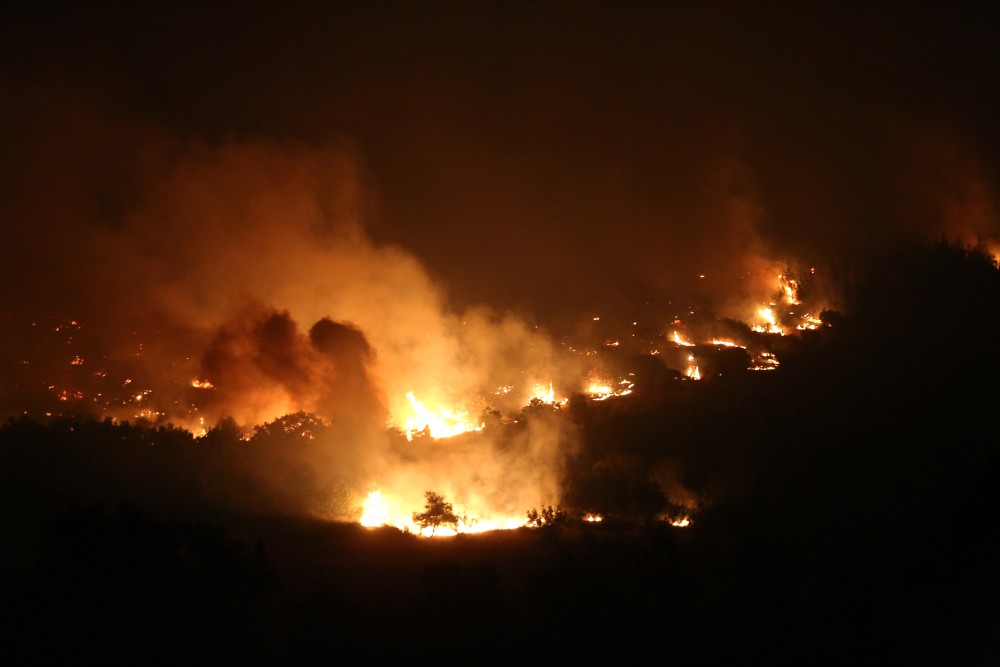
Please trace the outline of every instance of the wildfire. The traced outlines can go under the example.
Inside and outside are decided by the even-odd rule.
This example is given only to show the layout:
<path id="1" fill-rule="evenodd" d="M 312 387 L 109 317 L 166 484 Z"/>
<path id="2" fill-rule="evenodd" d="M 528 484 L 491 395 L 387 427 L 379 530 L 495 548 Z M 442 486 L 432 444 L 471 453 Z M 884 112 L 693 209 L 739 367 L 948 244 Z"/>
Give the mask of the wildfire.
<path id="1" fill-rule="evenodd" d="M 387 503 L 380 490 L 374 490 L 366 498 L 363 505 L 363 513 L 360 521 L 361 525 L 370 528 L 381 527 L 389 524 L 389 508 Z"/>
<path id="2" fill-rule="evenodd" d="M 414 394 L 411 390 L 406 395 L 414 414 L 405 420 L 403 428 L 408 440 L 412 440 L 415 435 L 426 432 L 433 438 L 437 439 L 453 437 L 471 431 L 480 431 L 484 427 L 483 423 L 473 421 L 466 411 L 456 411 L 439 404 L 435 411 L 430 410 L 422 402 L 417 400 Z"/>
<path id="3" fill-rule="evenodd" d="M 785 302 L 790 305 L 799 305 L 801 302 L 798 297 L 798 291 L 799 287 L 798 282 L 782 274 L 778 276 L 779 284 L 779 288 Z"/>
<path id="4" fill-rule="evenodd" d="M 779 365 L 779 361 L 773 353 L 765 352 L 760 352 L 754 359 L 749 369 L 755 371 L 768 371 L 777 369 Z"/>
<path id="5" fill-rule="evenodd" d="M 768 333 L 781 335 L 785 335 L 784 329 L 778 324 L 772 307 L 762 307 L 757 309 L 757 314 L 762 321 L 763 319 L 763 324 L 757 324 L 752 327 L 753 330 L 760 333 Z"/>
<path id="6" fill-rule="evenodd" d="M 689 347 L 695 346 L 695 344 L 688 341 L 683 338 L 679 332 L 673 330 L 672 336 L 672 340 L 679 345 Z"/>
<path id="7" fill-rule="evenodd" d="M 629 379 L 620 379 L 615 385 L 603 379 L 592 378 L 586 386 L 585 393 L 594 400 L 601 401 L 605 400 L 614 396 L 619 397 L 631 394 L 633 389 L 634 385 Z"/>
<path id="8" fill-rule="evenodd" d="M 700 380 L 701 376 L 699 368 L 695 363 L 695 358 L 692 354 L 688 356 L 689 365 L 686 371 L 686 376 L 694 380 Z"/>
<path id="9" fill-rule="evenodd" d="M 479 533 L 498 530 L 512 530 L 526 525 L 526 519 L 510 517 L 474 517 L 460 511 L 456 516 L 457 522 L 453 525 L 442 525 L 434 527 L 422 527 L 413 520 L 413 511 L 405 511 L 399 503 L 388 497 L 379 488 L 368 494 L 362 505 L 362 515 L 358 522 L 366 528 L 393 527 L 409 533 L 426 537 L 444 537 L 465 534 Z"/>
<path id="10" fill-rule="evenodd" d="M 539 401 L 551 405 L 557 405 L 561 406 L 569 403 L 567 398 L 556 399 L 552 383 L 550 381 L 547 387 L 542 384 L 537 384 L 532 387 L 529 401 Z"/>
<path id="11" fill-rule="evenodd" d="M 210 381 L 206 380 L 193 379 L 191 382 L 191 386 L 198 389 L 214 389 L 214 385 Z"/>
<path id="12" fill-rule="evenodd" d="M 802 321 L 795 327 L 799 330 L 813 330 L 822 325 L 822 321 L 818 318 L 808 313 L 802 317 Z"/>

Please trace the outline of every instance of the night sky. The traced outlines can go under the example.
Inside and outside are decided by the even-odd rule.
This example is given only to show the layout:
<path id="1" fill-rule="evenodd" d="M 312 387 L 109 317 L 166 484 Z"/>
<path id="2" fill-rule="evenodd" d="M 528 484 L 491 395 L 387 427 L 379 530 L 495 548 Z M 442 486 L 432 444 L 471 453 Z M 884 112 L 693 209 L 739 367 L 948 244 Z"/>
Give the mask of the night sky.
<path id="1" fill-rule="evenodd" d="M 285 148 L 330 149 L 350 156 L 358 185 L 357 216 L 371 241 L 404 247 L 424 264 L 457 308 L 480 303 L 519 310 L 541 321 L 640 307 L 649 300 L 686 299 L 717 307 L 749 290 L 750 256 L 802 266 L 823 265 L 863 248 L 912 236 L 995 239 L 1000 49 L 995 36 L 999 12 L 973 3 L 647 3 L 551 2 L 513 3 L 131 3 L 8 3 L 3 10 L 0 70 L 3 92 L 5 226 L 109 225 L 135 202 L 135 161 L 192 142 L 218 146 L 268 141 Z M 72 204 L 46 215 L 36 213 L 38 194 Z M 4 251 L 24 255 L 14 242 Z"/>

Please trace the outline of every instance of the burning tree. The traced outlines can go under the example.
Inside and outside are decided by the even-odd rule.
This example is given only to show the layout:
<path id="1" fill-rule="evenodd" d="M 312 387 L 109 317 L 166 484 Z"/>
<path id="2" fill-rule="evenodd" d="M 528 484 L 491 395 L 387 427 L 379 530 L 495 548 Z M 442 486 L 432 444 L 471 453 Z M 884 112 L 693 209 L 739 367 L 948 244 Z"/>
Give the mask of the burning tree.
<path id="1" fill-rule="evenodd" d="M 527 525 L 538 528 L 545 527 L 557 527 L 565 524 L 567 520 L 567 513 L 560 508 L 554 508 L 550 505 L 542 508 L 541 512 L 534 508 L 527 511 Z"/>
<path id="2" fill-rule="evenodd" d="M 423 530 L 430 527 L 432 536 L 437 528 L 443 525 L 450 526 L 457 531 L 460 518 L 454 511 L 453 505 L 445 501 L 443 496 L 432 491 L 425 491 L 425 512 L 413 512 L 412 517 L 414 522 Z"/>

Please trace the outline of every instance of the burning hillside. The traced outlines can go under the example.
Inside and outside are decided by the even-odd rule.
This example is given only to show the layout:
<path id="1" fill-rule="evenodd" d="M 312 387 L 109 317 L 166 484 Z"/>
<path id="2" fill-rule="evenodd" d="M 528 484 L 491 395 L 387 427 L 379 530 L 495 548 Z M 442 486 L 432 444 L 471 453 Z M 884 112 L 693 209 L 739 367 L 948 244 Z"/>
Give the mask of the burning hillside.
<path id="1" fill-rule="evenodd" d="M 290 312 L 247 306 L 212 330 L 190 333 L 181 341 L 169 339 L 173 331 L 136 332 L 123 352 L 91 333 L 87 321 L 50 319 L 28 323 L 8 314 L 6 326 L 12 341 L 6 362 L 11 382 L 3 395 L 7 413 L 48 420 L 76 416 L 186 429 L 197 439 L 205 438 L 226 419 L 249 448 L 281 422 L 281 431 L 317 441 L 298 453 L 321 487 L 345 489 L 346 495 L 333 504 L 326 500 L 296 506 L 313 515 L 422 532 L 412 518 L 426 489 L 434 489 L 453 499 L 461 517 L 451 530 L 465 532 L 524 526 L 524 509 L 560 503 L 565 466 L 577 447 L 574 420 L 564 415 L 571 401 L 657 403 L 671 382 L 712 379 L 779 367 L 772 343 L 818 323 L 789 309 L 801 305 L 797 283 L 781 275 L 769 309 L 780 307 L 785 325 L 772 320 L 770 328 L 711 318 L 690 309 L 685 317 L 648 314 L 652 324 L 621 323 L 618 336 L 595 346 L 588 336 L 558 342 L 515 319 L 476 311 L 457 317 L 440 312 L 429 320 L 438 336 L 376 326 L 374 335 L 389 338 L 376 345 L 358 325 L 324 317 L 303 332 Z M 431 369 L 421 355 L 431 355 L 444 365 Z M 364 310 L 366 321 L 381 321 L 380 313 Z M 604 320 L 601 330 L 607 334 L 615 324 Z"/>

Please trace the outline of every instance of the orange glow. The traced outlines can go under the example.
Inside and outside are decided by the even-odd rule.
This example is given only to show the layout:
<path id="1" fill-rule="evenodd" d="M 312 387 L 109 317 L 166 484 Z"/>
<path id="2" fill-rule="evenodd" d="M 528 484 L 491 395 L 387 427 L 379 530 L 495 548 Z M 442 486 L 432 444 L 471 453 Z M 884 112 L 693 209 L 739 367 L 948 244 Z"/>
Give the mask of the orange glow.
<path id="1" fill-rule="evenodd" d="M 564 405 L 568 403 L 568 398 L 556 399 L 555 393 L 551 381 L 547 386 L 540 384 L 536 384 L 532 387 L 529 402 L 537 400 L 550 405 Z"/>
<path id="2" fill-rule="evenodd" d="M 695 344 L 688 341 L 681 336 L 679 332 L 673 330 L 672 336 L 672 340 L 679 345 L 689 347 L 693 347 Z"/>
<path id="3" fill-rule="evenodd" d="M 701 376 L 699 368 L 695 363 L 695 358 L 692 354 L 688 357 L 689 365 L 686 371 L 686 376 L 694 380 L 700 380 Z"/>
<path id="4" fill-rule="evenodd" d="M 459 518 L 457 526 L 442 526 L 422 528 L 413 520 L 413 512 L 419 510 L 419 507 L 404 509 L 401 503 L 381 490 L 377 489 L 368 494 L 362 505 L 362 515 L 358 521 L 361 525 L 368 528 L 393 527 L 406 532 L 424 537 L 446 537 L 461 534 L 469 534 L 500 530 L 512 530 L 526 525 L 526 519 L 511 517 L 474 517 L 460 511 L 455 511 Z"/>
<path id="5" fill-rule="evenodd" d="M 613 383 L 605 379 L 593 376 L 592 375 L 585 388 L 584 392 L 593 400 L 602 401 L 612 397 L 626 396 L 632 393 L 634 385 L 629 379 L 620 379 L 617 383 Z"/>
<path id="6" fill-rule="evenodd" d="M 822 321 L 808 313 L 802 317 L 802 321 L 796 328 L 799 330 L 814 330 L 822 325 Z"/>
<path id="7" fill-rule="evenodd" d="M 763 320 L 763 324 L 759 324 L 752 326 L 753 330 L 760 333 L 767 333 L 785 335 L 785 331 L 777 322 L 773 309 L 770 307 L 762 307 L 757 310 L 758 317 Z"/>
<path id="8" fill-rule="evenodd" d="M 798 285 L 797 281 L 791 279 L 784 275 L 779 275 L 779 288 L 783 296 L 785 303 L 791 305 L 799 305 L 801 302 L 798 297 Z"/>
<path id="9" fill-rule="evenodd" d="M 751 364 L 748 368 L 754 371 L 768 371 L 777 369 L 780 363 L 773 353 L 765 352 L 760 352 L 753 360 Z"/>
<path id="10" fill-rule="evenodd" d="M 360 521 L 361 525 L 370 528 L 384 526 L 389 523 L 389 508 L 380 490 L 374 490 L 365 499 L 363 507 L 363 513 Z"/>
<path id="11" fill-rule="evenodd" d="M 403 426 L 403 430 L 410 441 L 419 433 L 426 432 L 433 438 L 437 439 L 453 437 L 468 432 L 481 430 L 485 424 L 473 421 L 466 411 L 454 410 L 439 404 L 435 410 L 428 409 L 423 402 L 417 400 L 412 391 L 406 395 L 414 414 L 406 419 Z"/>

